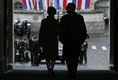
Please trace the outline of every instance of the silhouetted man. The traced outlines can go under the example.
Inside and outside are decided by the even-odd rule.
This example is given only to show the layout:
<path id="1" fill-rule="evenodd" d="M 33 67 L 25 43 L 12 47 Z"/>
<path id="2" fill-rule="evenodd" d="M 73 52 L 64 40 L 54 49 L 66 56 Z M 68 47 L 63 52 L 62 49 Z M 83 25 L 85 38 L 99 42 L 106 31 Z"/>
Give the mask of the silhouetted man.
<path id="1" fill-rule="evenodd" d="M 64 15 L 61 19 L 60 23 L 61 27 L 61 31 L 62 31 L 60 35 L 60 41 L 62 42 L 63 46 L 63 57 L 66 61 L 69 74 L 69 78 L 73 80 L 76 78 L 77 69 L 78 63 L 78 59 L 81 49 L 81 45 L 84 41 L 86 37 L 87 33 L 85 23 L 83 18 L 84 17 L 79 14 L 75 12 L 76 7 L 75 4 L 71 3 L 70 2 L 67 6 L 67 13 L 69 14 Z"/>

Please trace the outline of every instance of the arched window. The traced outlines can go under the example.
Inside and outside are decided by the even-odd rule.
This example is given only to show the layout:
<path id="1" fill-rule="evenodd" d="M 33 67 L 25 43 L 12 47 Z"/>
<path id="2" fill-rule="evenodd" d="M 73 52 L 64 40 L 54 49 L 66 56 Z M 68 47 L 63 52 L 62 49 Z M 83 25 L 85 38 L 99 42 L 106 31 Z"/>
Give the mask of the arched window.
<path id="1" fill-rule="evenodd" d="M 100 0 L 96 2 L 95 5 L 95 10 L 103 11 L 105 15 L 106 13 L 108 16 L 109 7 L 109 2 L 111 1 L 107 0 Z"/>
<path id="2" fill-rule="evenodd" d="M 14 5 L 14 10 L 21 10 L 22 8 L 22 3 L 18 2 L 15 2 Z"/>

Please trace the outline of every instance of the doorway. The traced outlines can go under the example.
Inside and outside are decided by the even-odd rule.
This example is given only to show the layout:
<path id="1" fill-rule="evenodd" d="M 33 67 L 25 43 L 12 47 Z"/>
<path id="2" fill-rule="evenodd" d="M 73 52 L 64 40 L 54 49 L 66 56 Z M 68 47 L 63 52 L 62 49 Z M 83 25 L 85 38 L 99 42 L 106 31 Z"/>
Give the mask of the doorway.
<path id="1" fill-rule="evenodd" d="M 95 29 L 95 31 L 90 29 L 93 29 L 88 27 L 87 28 L 90 32 L 89 32 L 90 38 L 88 40 L 88 45 L 89 43 L 87 54 L 88 59 L 88 63 L 86 64 L 80 65 L 78 66 L 78 70 L 109 70 L 110 62 L 109 56 L 110 44 L 110 32 L 108 28 L 108 30 L 106 31 L 102 31 L 104 29 L 104 27 L 102 30 L 98 31 L 99 30 L 96 30 L 102 28 L 100 27 L 98 25 L 101 24 L 101 22 L 99 23 L 98 21 L 99 24 L 96 23 L 91 24 L 92 26 L 93 24 L 97 25 L 98 28 Z M 46 17 L 47 14 L 41 11 L 37 12 L 31 11 L 22 11 L 21 12 L 22 8 L 20 4 L 20 1 L 18 5 L 18 7 L 14 2 L 13 5 L 15 4 L 15 10 L 14 9 L 14 5 L 13 8 L 13 23 L 15 23 L 15 20 L 20 19 L 21 21 L 26 20 L 28 19 L 31 25 L 36 27 L 35 29 L 33 28 L 31 28 L 32 32 L 32 34 L 37 36 L 38 38 L 38 34 L 39 26 L 36 25 L 40 25 L 41 20 Z M 39 65 L 38 67 L 36 66 L 31 66 L 31 62 L 30 61 L 27 63 L 19 63 L 18 61 L 14 61 L 16 60 L 16 56 L 18 57 L 19 54 L 17 49 L 15 52 L 15 48 L 13 48 L 13 69 L 29 69 L 27 70 L 33 69 L 37 70 L 37 69 L 41 70 L 46 69 L 46 65 L 44 64 Z M 88 12 L 79 12 L 84 16 L 85 20 L 86 21 L 87 21 L 87 19 L 91 19 L 86 17 L 93 15 L 92 14 L 94 13 L 93 19 L 94 17 L 97 21 L 96 16 L 101 17 L 101 19 L 100 20 L 104 18 L 104 13 L 99 11 L 98 13 L 92 12 L 86 13 Z M 17 39 L 16 41 L 20 38 L 16 37 L 15 36 L 15 35 L 13 31 L 14 31 L 14 25 L 12 30 L 13 40 L 13 47 L 15 47 L 14 44 L 15 46 L 15 39 Z M 56 64 L 58 65 L 54 68 L 57 69 L 62 69 L 66 70 L 66 65 Z M 86 24 L 88 25 L 86 26 L 90 25 L 91 22 L 86 22 Z M 94 34 L 96 35 L 92 35 L 95 33 L 91 33 L 92 31 L 97 33 Z M 30 53 L 28 53 L 29 59 L 30 57 Z M 61 47 L 60 48 L 61 50 L 62 45 L 59 43 Z M 61 13 L 60 11 L 60 16 L 62 16 Z M 18 9 L 17 11 L 16 9 L 17 7 Z M 103 23 L 105 22 L 103 21 L 102 21 Z M 100 31 L 101 31 L 101 33 L 99 33 Z M 57 15 L 56 17 L 58 18 Z M 56 61 L 59 62 L 61 61 Z M 22 39 L 24 39 L 23 37 Z M 19 10 L 21 11 L 18 11 Z M 109 25 L 108 27 L 109 28 Z M 98 33 L 100 34 L 97 34 Z M 26 38 L 26 35 L 25 36 Z"/>

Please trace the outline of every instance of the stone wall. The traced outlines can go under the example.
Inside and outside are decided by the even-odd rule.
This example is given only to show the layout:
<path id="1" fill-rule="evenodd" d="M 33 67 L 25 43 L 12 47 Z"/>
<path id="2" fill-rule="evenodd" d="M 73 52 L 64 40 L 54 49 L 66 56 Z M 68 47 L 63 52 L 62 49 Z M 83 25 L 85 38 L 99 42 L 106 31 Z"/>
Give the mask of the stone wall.
<path id="1" fill-rule="evenodd" d="M 105 24 L 103 18 L 103 12 L 97 11 L 98 12 L 94 11 L 90 11 L 92 12 L 80 12 L 80 14 L 84 16 L 84 22 L 85 20 L 87 30 L 89 34 L 95 34 L 104 33 L 105 31 Z"/>
<path id="2" fill-rule="evenodd" d="M 88 12 L 78 12 L 85 17 L 84 18 L 86 24 L 87 30 L 89 34 L 95 34 L 104 33 L 105 29 L 105 27 L 103 19 L 103 13 L 101 12 L 92 11 Z M 17 20 L 15 19 L 20 18 L 20 20 L 22 20 L 26 18 L 31 21 L 32 28 L 31 26 L 31 28 L 32 32 L 36 33 L 39 32 L 41 20 L 45 17 L 47 17 L 42 13 L 44 12 L 33 12 L 29 11 L 25 12 L 26 11 L 22 12 L 24 11 L 20 12 L 22 11 L 18 12 L 20 11 L 14 11 L 13 17 L 14 15 L 13 20 Z"/>

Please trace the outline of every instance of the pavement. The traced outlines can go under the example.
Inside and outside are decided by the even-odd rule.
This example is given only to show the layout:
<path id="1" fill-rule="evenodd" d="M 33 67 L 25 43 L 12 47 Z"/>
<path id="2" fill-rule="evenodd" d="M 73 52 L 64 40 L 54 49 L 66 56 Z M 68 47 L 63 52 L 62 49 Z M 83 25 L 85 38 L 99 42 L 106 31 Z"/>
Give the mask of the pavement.
<path id="1" fill-rule="evenodd" d="M 87 64 L 81 64 L 83 65 L 79 64 L 78 66 L 78 70 L 110 70 L 110 65 L 111 67 L 110 60 L 110 52 L 109 54 L 110 48 L 109 49 L 110 45 L 110 41 L 109 32 L 109 28 L 107 27 L 105 31 L 105 33 L 101 34 L 94 35 L 90 35 L 90 39 L 89 37 L 88 42 L 87 57 Z M 47 70 L 46 64 L 41 64 L 38 66 L 31 66 L 31 62 L 21 64 L 21 63 L 16 62 L 16 63 L 13 64 L 13 69 L 16 70 Z M 54 69 L 57 70 L 67 70 L 66 64 L 62 65 L 64 64 L 56 64 Z M 62 46 L 59 42 L 59 48 L 62 49 Z M 59 62 L 58 59 L 57 62 Z M 43 61 L 45 62 L 44 59 Z"/>
<path id="2" fill-rule="evenodd" d="M 109 56 L 110 52 L 109 54 L 109 44 L 110 46 L 109 41 L 109 37 L 104 36 L 102 37 L 90 37 L 88 40 L 88 46 L 87 55 L 87 59 L 88 63 L 86 64 L 81 64 L 83 65 L 79 64 L 78 66 L 78 70 L 110 70 L 110 63 L 109 58 L 110 60 Z M 16 63 L 13 65 L 13 69 L 18 70 L 47 70 L 46 64 L 39 64 L 39 66 L 31 66 L 31 65 L 30 61 L 29 63 L 25 63 L 21 64 L 20 63 Z M 54 69 L 57 70 L 67 70 L 66 64 L 62 65 L 64 64 L 56 64 Z M 45 60 L 41 61 L 44 62 L 45 62 Z M 61 62 L 59 61 L 57 60 L 57 62 Z M 60 46 L 62 46 L 61 44 Z"/>

